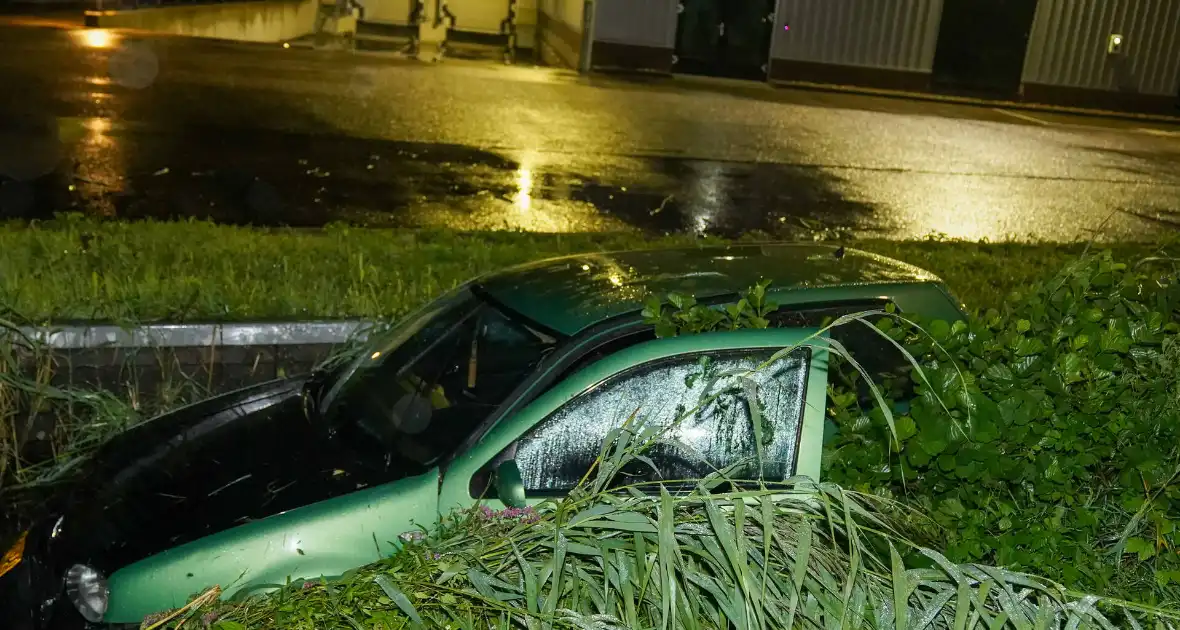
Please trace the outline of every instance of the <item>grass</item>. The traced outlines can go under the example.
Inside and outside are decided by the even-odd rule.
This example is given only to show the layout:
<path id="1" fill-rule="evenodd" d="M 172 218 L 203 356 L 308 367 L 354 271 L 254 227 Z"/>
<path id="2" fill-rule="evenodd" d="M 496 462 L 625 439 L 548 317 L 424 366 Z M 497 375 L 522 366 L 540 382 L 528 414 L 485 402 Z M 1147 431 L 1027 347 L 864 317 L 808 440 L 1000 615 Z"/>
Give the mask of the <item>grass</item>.
<path id="1" fill-rule="evenodd" d="M 597 495 L 548 505 L 524 515 L 474 510 L 454 514 L 437 531 L 385 561 L 361 568 L 339 581 L 297 582 L 268 597 L 195 606 L 169 621 L 211 622 L 216 629 L 353 630 L 357 628 L 572 628 L 614 630 L 637 628 L 749 629 L 790 628 L 903 629 L 1098 628 L 1131 627 L 1149 617 L 1162 628 L 1175 627 L 1176 615 L 1119 601 L 1088 597 L 1035 577 L 980 565 L 956 565 L 934 550 L 915 543 L 888 517 L 879 500 L 828 484 L 817 487 L 807 482 L 787 488 L 767 488 L 747 493 L 638 496 Z"/>
<path id="2" fill-rule="evenodd" d="M 653 238 L 634 233 L 552 235 L 535 233 L 384 230 L 332 227 L 323 231 L 267 230 L 187 222 L 97 223 L 66 216 L 56 221 L 28 226 L 14 224 L 0 225 L 0 317 L 30 321 L 106 320 L 139 322 L 155 321 L 396 317 L 473 276 L 522 262 L 587 251 L 686 246 L 724 241 L 678 236 Z M 1081 245 L 1031 244 L 978 244 L 931 240 L 901 242 L 866 239 L 855 246 L 922 266 L 943 276 L 959 298 L 973 308 L 996 304 L 1009 292 L 1050 274 L 1083 249 Z M 1118 258 L 1131 259 L 1154 252 L 1154 244 L 1127 244 L 1113 247 Z"/>
<path id="3" fill-rule="evenodd" d="M 63 216 L 48 223 L 0 225 L 0 325 L 78 320 L 106 320 L 130 323 L 150 321 L 352 318 L 395 318 L 471 277 L 518 263 L 579 252 L 723 244 L 727 241 L 681 236 L 654 238 L 634 233 L 552 235 L 514 232 L 375 230 L 336 226 L 323 230 L 269 230 L 216 225 L 205 222 L 95 222 L 74 216 Z M 904 242 L 875 240 L 856 242 L 856 246 L 936 271 L 971 308 L 997 304 L 1010 290 L 1026 286 L 1060 268 L 1083 247 L 1042 244 L 978 244 L 931 240 Z M 43 465 L 29 468 L 16 457 L 17 445 L 27 442 L 27 431 L 17 435 L 14 427 L 28 427 L 34 418 L 27 410 L 53 408 L 58 428 L 53 440 L 55 455 L 74 453 L 94 441 L 92 428 L 96 416 L 117 416 L 121 427 L 137 415 L 108 396 L 101 399 L 43 388 L 52 376 L 54 358 L 39 349 L 17 362 L 11 345 L 0 346 L 0 379 L 21 369 L 34 376 L 36 395 L 0 384 L 0 423 L 11 429 L 0 440 L 0 486 L 36 482 L 49 472 Z M 1119 254 L 1131 257 L 1152 253 L 1154 244 L 1118 245 Z M 129 401 L 144 414 L 170 406 L 162 401 Z M 189 400 L 200 391 L 181 378 L 184 394 L 171 397 L 178 401 Z"/>
<path id="4" fill-rule="evenodd" d="M 528 260 L 594 250 L 642 247 L 646 241 L 632 234 L 538 235 L 519 233 L 426 232 L 335 228 L 322 231 L 266 230 L 220 226 L 204 223 L 116 223 L 94 224 L 65 221 L 36 227 L 7 226 L 0 229 L 0 307 L 32 320 L 104 319 L 141 321 L 224 320 L 301 318 L 395 317 L 476 275 Z M 690 245 L 695 240 L 686 236 L 655 240 L 661 246 Z"/>
<path id="5" fill-rule="evenodd" d="M 1178 612 L 1078 593 L 1050 581 L 994 567 L 953 563 L 928 545 L 931 522 L 895 502 L 807 482 L 738 493 L 699 492 L 685 496 L 605 492 L 603 472 L 589 489 L 530 513 L 492 514 L 478 510 L 453 514 L 434 532 L 387 560 L 352 571 L 341 580 L 294 583 L 267 598 L 219 602 L 213 589 L 185 608 L 147 627 L 210 626 L 218 630 L 383 627 L 530 628 L 1047 628 L 1176 627 Z M 981 305 L 1046 274 L 1074 255 L 1049 246 L 924 243 L 875 243 L 878 251 L 930 267 L 944 263 L 946 279 L 964 278 Z M 407 250 L 454 254 L 458 243 L 469 246 L 481 236 L 444 234 L 424 250 L 418 237 L 407 241 Z M 509 244 L 504 253 L 542 239 L 531 235 L 490 235 Z M 1005 272 L 1014 260 L 1020 264 L 1003 278 L 987 277 L 980 271 Z M 1134 246 L 1129 255 L 1154 251 L 1152 246 Z M 282 238 L 306 238 L 304 233 L 281 232 Z M 348 238 L 339 230 L 319 237 Z M 605 453 L 599 462 L 623 462 Z M 358 283 L 374 282 L 358 272 Z"/>

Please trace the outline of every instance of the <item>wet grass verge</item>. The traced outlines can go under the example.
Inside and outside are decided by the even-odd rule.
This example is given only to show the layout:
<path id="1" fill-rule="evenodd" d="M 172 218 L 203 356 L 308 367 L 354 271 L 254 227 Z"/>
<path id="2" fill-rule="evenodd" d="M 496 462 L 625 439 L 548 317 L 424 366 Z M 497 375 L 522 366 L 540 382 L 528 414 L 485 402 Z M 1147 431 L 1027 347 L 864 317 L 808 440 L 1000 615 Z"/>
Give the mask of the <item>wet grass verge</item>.
<path id="1" fill-rule="evenodd" d="M 868 540 L 887 531 L 871 513 L 867 527 L 849 519 L 870 512 L 872 506 L 852 507 L 856 495 L 827 485 L 820 508 L 771 493 L 658 499 L 640 496 L 621 505 L 597 489 L 591 496 L 512 522 L 506 514 L 464 513 L 390 560 L 358 570 L 339 582 L 305 582 L 288 585 L 278 596 L 260 603 L 215 605 L 201 600 L 153 628 L 205 620 L 222 628 L 359 627 L 356 619 L 397 626 L 424 619 L 434 626 L 470 627 L 511 624 L 505 619 L 529 619 L 559 627 L 653 627 L 681 609 L 659 593 L 685 593 L 684 618 L 704 620 L 700 627 L 723 627 L 742 617 L 741 627 L 794 627 L 776 615 L 803 598 L 800 614 L 817 627 L 850 618 L 866 620 L 862 627 L 908 627 L 906 619 L 934 619 L 933 626 L 993 627 L 1006 625 L 992 618 L 1045 619 L 1070 616 L 1070 627 L 1114 627 L 1091 615 L 1093 601 L 1051 582 L 951 559 L 901 535 Z M 171 271 L 201 289 L 203 282 L 233 283 L 235 272 L 254 282 L 277 277 L 297 296 L 315 296 L 289 275 L 304 272 L 311 287 L 333 287 L 314 256 L 356 257 L 362 265 L 354 280 L 345 276 L 322 301 L 343 295 L 343 288 L 368 289 L 375 298 L 384 294 L 373 272 L 400 279 L 424 272 L 440 289 L 473 274 L 434 275 L 444 259 L 450 272 L 463 269 L 464 256 L 477 257 L 478 264 L 505 264 L 585 247 L 600 249 L 683 244 L 675 239 L 645 241 L 626 235 L 585 236 L 566 251 L 548 252 L 537 247 L 559 237 L 512 234 L 361 232 L 253 232 L 186 224 L 164 227 L 176 254 L 204 263 Z M 998 298 L 1010 290 L 1054 274 L 1082 248 L 1071 246 L 869 241 L 860 246 L 937 270 L 974 307 L 1001 305 Z M 45 271 L 46 286 L 87 269 L 69 258 L 91 259 L 90 276 L 105 291 L 106 264 L 140 275 L 110 287 L 128 289 L 153 260 L 135 249 L 134 233 L 58 225 L 24 237 L 41 240 L 41 248 L 66 247 L 63 259 L 76 266 Z M 297 267 L 272 275 L 248 252 L 226 263 L 215 258 L 233 244 L 248 246 L 274 237 L 311 248 Z M 380 238 L 402 245 L 408 271 L 390 261 L 368 270 L 363 261 L 379 250 Z M 1112 616 L 1143 612 L 1174 620 L 1174 611 L 1102 600 L 1099 608 Z M 92 417 L 105 419 L 126 409 L 105 407 L 106 401 L 68 398 L 61 403 L 87 404 Z M 1114 249 L 1130 263 L 1159 251 L 1154 245 L 1125 245 Z M 203 245 L 169 233 L 182 227 L 212 238 L 211 254 L 196 255 Z M 644 571 L 645 549 L 656 549 L 663 558 L 692 558 Z M 609 587 L 612 573 L 640 574 L 637 599 L 619 582 Z M 642 522 L 644 531 L 612 525 L 607 512 L 627 513 L 629 523 Z M 623 548 L 603 542 L 610 527 L 628 532 Z M 1027 331 L 1029 322 L 1016 310 L 1006 313 L 1015 331 Z M 1146 537 L 1140 548 L 1116 551 L 1118 557 L 1153 551 Z M 593 585 L 608 583 L 607 602 L 598 603 Z M 603 609 L 625 620 L 615 625 L 600 623 Z M 0 257 L 11 251 L 8 232 L 0 232 Z M 1042 510 L 1017 512 L 1033 526 Z M 322 249 L 311 237 L 337 243 L 338 250 Z M 257 292 L 237 304 L 258 309 Z M 447 254 L 421 261 L 405 252 Z M 136 307 L 132 293 L 113 303 Z M 165 245 L 145 242 L 147 251 L 168 251 Z M 762 554 L 741 552 L 746 543 L 758 547 Z M 917 555 L 931 560 L 912 566 L 906 562 Z M 319 260 L 329 271 L 341 269 L 329 259 Z M 354 249 L 353 236 L 373 249 Z M 127 317 L 144 317 L 146 312 L 132 309 Z M 211 284 L 231 300 L 229 288 Z M 612 555 L 618 564 L 595 564 Z M 774 530 L 795 538 L 775 540 Z M 398 312 L 377 310 L 367 314 L 379 316 Z M 1072 318 L 1041 317 L 1050 323 Z M 403 297 L 425 289 L 407 288 Z M 1076 388 L 1090 394 L 1086 382 Z"/>
<path id="2" fill-rule="evenodd" d="M 473 276 L 519 263 L 574 253 L 627 249 L 719 245 L 730 241 L 683 236 L 654 237 L 637 233 L 538 234 L 534 233 L 367 229 L 332 226 L 322 230 L 259 229 L 190 222 L 98 223 L 68 217 L 33 225 L 0 225 L 0 316 L 19 322 L 94 320 L 137 322 L 158 321 L 238 321 L 252 319 L 386 318 L 398 316 Z M 972 310 L 996 305 L 1011 291 L 1047 276 L 1082 251 L 1085 245 L 970 243 L 932 240 L 910 241 L 864 240 L 854 246 L 915 264 L 940 275 Z M 1157 244 L 1120 244 L 1112 248 L 1119 259 L 1137 259 L 1157 252 Z M 742 240 L 766 240 L 766 235 L 752 234 Z"/>

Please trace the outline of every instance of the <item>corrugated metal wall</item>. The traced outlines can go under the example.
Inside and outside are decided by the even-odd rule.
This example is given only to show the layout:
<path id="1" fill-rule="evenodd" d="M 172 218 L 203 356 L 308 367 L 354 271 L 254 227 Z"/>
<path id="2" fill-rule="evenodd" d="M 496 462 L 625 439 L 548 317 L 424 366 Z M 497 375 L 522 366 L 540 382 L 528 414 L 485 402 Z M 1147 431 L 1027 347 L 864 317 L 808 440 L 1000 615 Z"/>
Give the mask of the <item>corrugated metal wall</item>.
<path id="1" fill-rule="evenodd" d="M 677 11 L 678 0 L 597 0 L 594 40 L 616 43 L 671 49 L 675 47 L 678 16 Z"/>
<path id="2" fill-rule="evenodd" d="M 931 72 L 942 13 L 943 0 L 779 0 L 771 58 L 841 65 L 863 66 L 920 72 Z"/>
<path id="3" fill-rule="evenodd" d="M 1133 88 L 1142 93 L 1175 96 L 1180 88 L 1180 0 L 1039 0 L 1024 67 L 1023 82 L 1105 90 Z M 1121 69 L 1107 53 L 1108 38 L 1112 34 L 1124 35 L 1123 50 L 1127 59 L 1127 66 Z"/>

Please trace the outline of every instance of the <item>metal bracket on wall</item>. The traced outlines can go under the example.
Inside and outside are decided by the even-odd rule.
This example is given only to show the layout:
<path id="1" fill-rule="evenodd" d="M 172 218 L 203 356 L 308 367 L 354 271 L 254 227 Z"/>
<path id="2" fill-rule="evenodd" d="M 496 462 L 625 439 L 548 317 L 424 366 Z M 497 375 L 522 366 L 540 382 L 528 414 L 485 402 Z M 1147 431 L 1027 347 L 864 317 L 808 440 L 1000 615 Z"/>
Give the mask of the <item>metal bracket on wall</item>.
<path id="1" fill-rule="evenodd" d="M 438 50 L 432 61 L 437 62 L 441 61 L 445 56 L 448 50 L 448 40 L 450 32 L 455 28 L 457 21 L 455 14 L 451 12 L 445 0 L 436 0 L 436 6 L 437 10 L 435 16 L 434 27 L 437 28 L 445 21 L 449 22 L 445 28 L 443 40 L 439 44 Z"/>
<path id="2" fill-rule="evenodd" d="M 456 18 L 447 5 L 446 0 L 436 0 L 436 10 L 434 18 L 433 26 L 437 28 L 442 25 L 445 20 L 449 20 L 449 24 L 446 28 L 451 29 L 455 28 L 456 22 Z"/>
<path id="3" fill-rule="evenodd" d="M 409 41 L 405 49 L 405 54 L 413 57 L 417 57 L 420 47 L 420 32 L 418 27 L 426 22 L 425 9 L 425 0 L 413 0 L 408 18 L 408 25 L 413 26 L 410 30 Z"/>
<path id="4" fill-rule="evenodd" d="M 517 0 L 509 0 L 508 14 L 504 21 L 501 22 L 501 33 L 506 34 L 507 38 L 506 46 L 504 54 L 504 60 L 506 64 L 511 64 L 515 61 L 517 35 L 516 24 Z"/>

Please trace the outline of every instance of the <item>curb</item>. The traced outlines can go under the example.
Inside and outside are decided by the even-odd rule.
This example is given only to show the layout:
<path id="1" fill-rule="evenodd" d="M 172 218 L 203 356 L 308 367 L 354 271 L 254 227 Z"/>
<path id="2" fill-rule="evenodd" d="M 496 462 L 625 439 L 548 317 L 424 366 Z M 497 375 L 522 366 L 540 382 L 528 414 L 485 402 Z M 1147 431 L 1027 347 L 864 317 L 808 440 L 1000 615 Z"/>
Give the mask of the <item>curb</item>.
<path id="1" fill-rule="evenodd" d="M 1180 115 L 1175 116 L 1062 106 L 1035 103 L 964 97 L 921 92 L 910 92 L 853 86 L 815 83 L 796 81 L 771 81 L 770 85 L 776 87 L 828 92 L 845 93 L 909 100 L 915 100 L 982 107 L 1067 114 L 1072 115 L 1146 122 L 1156 122 L 1180 125 Z"/>

